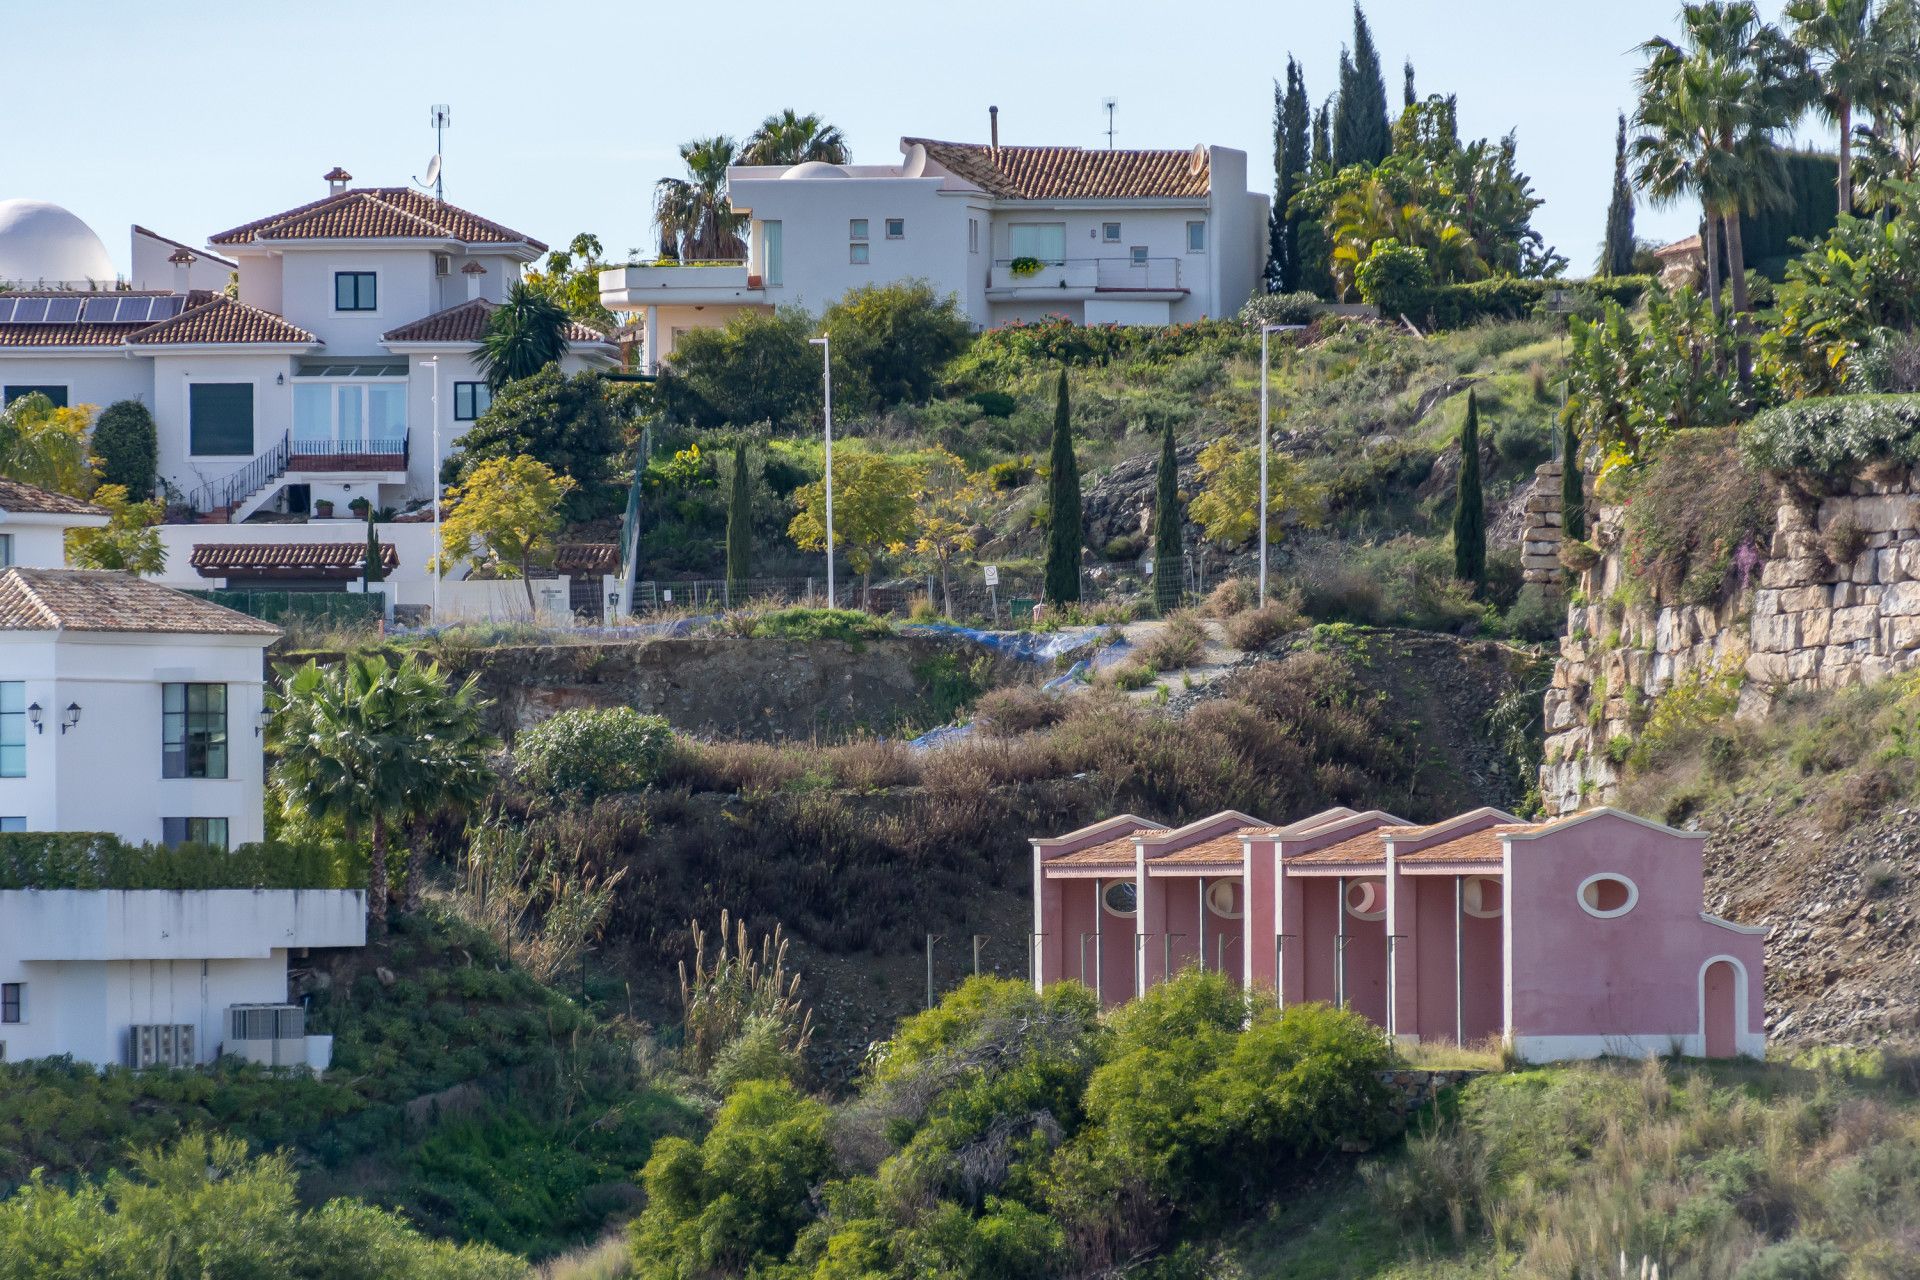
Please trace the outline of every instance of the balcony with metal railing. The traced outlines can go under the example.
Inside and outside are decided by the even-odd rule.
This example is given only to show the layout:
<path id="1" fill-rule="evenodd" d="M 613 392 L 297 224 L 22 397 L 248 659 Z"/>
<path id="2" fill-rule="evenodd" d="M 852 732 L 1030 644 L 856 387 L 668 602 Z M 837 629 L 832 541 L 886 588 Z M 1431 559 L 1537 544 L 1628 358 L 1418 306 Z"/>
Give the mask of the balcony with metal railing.
<path id="1" fill-rule="evenodd" d="M 987 282 L 988 297 L 995 300 L 1059 296 L 1084 297 L 1099 294 L 1151 293 L 1172 294 L 1189 292 L 1181 278 L 1181 258 L 1109 256 L 1045 261 L 1030 258 L 998 259 L 993 263 Z"/>
<path id="2" fill-rule="evenodd" d="M 706 261 L 664 260 L 606 268 L 600 272 L 599 287 L 602 304 L 616 310 L 630 310 L 640 306 L 685 304 L 698 305 L 760 301 L 763 282 L 744 259 Z"/>

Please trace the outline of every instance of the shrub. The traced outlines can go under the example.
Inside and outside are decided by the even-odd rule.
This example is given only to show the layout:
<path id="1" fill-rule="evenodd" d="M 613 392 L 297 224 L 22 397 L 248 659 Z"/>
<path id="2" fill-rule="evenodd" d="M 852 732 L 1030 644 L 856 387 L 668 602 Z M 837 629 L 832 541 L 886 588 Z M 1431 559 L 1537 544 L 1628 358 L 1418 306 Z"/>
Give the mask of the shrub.
<path id="1" fill-rule="evenodd" d="M 1169 615 L 1162 626 L 1157 629 L 1137 648 L 1138 660 L 1161 672 L 1174 671 L 1194 665 L 1204 651 L 1208 638 L 1205 630 L 1191 612 L 1181 611 Z"/>
<path id="2" fill-rule="evenodd" d="M 972 328 L 953 293 L 941 298 L 926 280 L 908 280 L 855 287 L 826 309 L 820 327 L 833 335 L 833 356 L 845 362 L 853 376 L 848 391 L 856 396 L 863 392 L 872 407 L 924 402 L 933 390 L 936 372 L 965 347 Z"/>
<path id="3" fill-rule="evenodd" d="M 1039 475 L 1034 455 L 1027 453 L 993 463 L 988 466 L 985 473 L 988 486 L 996 491 L 1006 491 L 1020 488 L 1033 481 Z"/>
<path id="4" fill-rule="evenodd" d="M 975 722 L 981 731 L 992 737 L 1008 737 L 1053 726 L 1066 717 L 1067 709 L 1063 697 L 1033 686 L 1010 686 L 985 693 L 975 705 Z"/>
<path id="5" fill-rule="evenodd" d="M 1249 652 L 1265 649 L 1280 637 L 1301 627 L 1304 623 L 1300 608 L 1300 594 L 1294 590 L 1285 598 L 1271 601 L 1266 606 L 1253 608 L 1229 618 L 1224 625 L 1226 639 L 1233 648 Z"/>
<path id="6" fill-rule="evenodd" d="M 1310 324 L 1323 304 L 1320 298 L 1309 290 L 1283 293 L 1256 294 L 1245 303 L 1239 313 L 1241 323 L 1254 328 L 1269 324 L 1292 325 Z"/>
<path id="7" fill-rule="evenodd" d="M 111 404 L 103 411 L 93 427 L 90 449 L 100 460 L 100 483 L 123 486 L 133 501 L 143 501 L 155 494 L 158 482 L 157 429 L 150 411 L 137 400 L 123 400 Z"/>
<path id="8" fill-rule="evenodd" d="M 1232 577 L 1223 580 L 1212 590 L 1200 607 L 1200 613 L 1205 617 L 1222 620 L 1253 606 L 1257 596 L 1257 584 L 1247 579 Z"/>
<path id="9" fill-rule="evenodd" d="M 735 921 L 729 938 L 729 913 L 721 912 L 718 943 L 709 961 L 705 933 L 696 922 L 691 927 L 695 964 L 690 972 L 683 960 L 678 970 L 684 1034 L 682 1049 L 689 1070 L 700 1074 L 717 1069 L 723 1062 L 735 1079 L 748 1078 L 777 1056 L 788 1058 L 780 1075 L 791 1074 L 811 1039 L 812 1016 L 799 999 L 800 976 L 786 971 L 788 943 L 778 925 L 753 948 L 744 919 Z"/>
<path id="10" fill-rule="evenodd" d="M 1766 475 L 1745 464 L 1730 429 L 1703 429 L 1675 433 L 1653 463 L 1641 469 L 1630 484 L 1624 543 L 1627 569 L 1663 600 L 1706 605 L 1745 585 L 1744 575 L 1759 563 L 1758 548 L 1767 544 L 1775 517 L 1775 485 Z"/>
<path id="11" fill-rule="evenodd" d="M 1822 396 L 1793 402 L 1759 413 L 1740 429 L 1740 444 L 1747 460 L 1756 467 L 1775 472 L 1806 470 L 1830 477 L 1844 476 L 1860 465 L 1885 458 L 1908 464 L 1920 463 L 1920 396 L 1906 395 Z"/>
<path id="12" fill-rule="evenodd" d="M 770 612 L 761 617 L 755 625 L 753 635 L 763 638 L 782 638 L 812 641 L 833 640 L 853 642 L 893 635 L 892 625 L 884 619 L 858 610 L 809 608 L 797 607 Z"/>
<path id="13" fill-rule="evenodd" d="M 663 365 L 657 386 L 660 406 L 675 418 L 705 427 L 769 422 L 782 429 L 807 420 L 820 400 L 822 385 L 820 357 L 808 343 L 816 331 L 813 318 L 800 308 L 783 308 L 773 313 L 745 310 L 736 313 L 723 328 L 695 328 L 677 336 L 672 357 Z"/>
<path id="14" fill-rule="evenodd" d="M 1617 302 L 1622 307 L 1632 308 L 1651 287 L 1650 276 L 1619 276 L 1576 282 L 1560 279 L 1537 279 L 1502 276 L 1469 283 L 1430 286 L 1408 302 L 1408 316 L 1427 329 L 1455 329 L 1490 320 L 1517 320 L 1529 316 L 1552 293 L 1578 286 L 1597 300 Z"/>
<path id="15" fill-rule="evenodd" d="M 322 843 L 246 843 L 230 850 L 211 845 L 131 845 L 110 834 L 78 832 L 0 833 L 0 889 L 237 889 L 348 888 L 364 882 L 364 865 L 356 866 Z"/>
<path id="16" fill-rule="evenodd" d="M 630 707 L 565 709 L 516 737 L 513 760 L 519 773 L 530 785 L 556 796 L 571 796 L 587 799 L 606 794 L 640 790 L 655 780 L 673 738 L 672 726 L 663 717 L 642 714 Z"/>
<path id="17" fill-rule="evenodd" d="M 1501 621 L 1501 629 L 1514 639 L 1537 643 L 1549 640 L 1558 634 L 1565 619 L 1565 610 L 1557 592 L 1542 583 L 1526 583 Z"/>
<path id="18" fill-rule="evenodd" d="M 1397 238 L 1387 237 L 1373 243 L 1365 260 L 1360 263 L 1354 278 L 1363 300 L 1376 305 L 1385 316 L 1397 316 L 1421 299 L 1431 284 L 1431 274 L 1425 253 L 1415 246 L 1402 244 Z"/>
<path id="19" fill-rule="evenodd" d="M 1830 1243 L 1799 1237 L 1763 1249 L 1743 1264 L 1736 1274 L 1736 1280 L 1836 1280 L 1846 1269 L 1848 1255 Z"/>

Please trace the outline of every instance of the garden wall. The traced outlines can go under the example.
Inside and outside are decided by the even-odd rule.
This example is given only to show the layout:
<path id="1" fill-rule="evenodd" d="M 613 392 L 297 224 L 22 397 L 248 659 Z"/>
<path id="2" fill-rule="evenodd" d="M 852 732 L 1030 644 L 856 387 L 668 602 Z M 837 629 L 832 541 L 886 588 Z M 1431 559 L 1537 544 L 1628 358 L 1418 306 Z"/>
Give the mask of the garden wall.
<path id="1" fill-rule="evenodd" d="M 1643 599 L 1628 591 L 1621 545 L 1622 510 L 1602 507 L 1596 513 L 1592 539 L 1604 554 L 1580 576 L 1544 710 L 1546 745 L 1539 787 L 1549 814 L 1604 804 L 1616 791 L 1618 761 L 1678 698 L 1736 701 L 1740 716 L 1764 716 L 1779 696 L 1792 691 L 1834 689 L 1883 678 L 1920 660 L 1920 469 L 1881 463 L 1824 495 L 1808 495 L 1787 484 L 1780 488 L 1770 542 L 1719 605 L 1683 605 Z"/>

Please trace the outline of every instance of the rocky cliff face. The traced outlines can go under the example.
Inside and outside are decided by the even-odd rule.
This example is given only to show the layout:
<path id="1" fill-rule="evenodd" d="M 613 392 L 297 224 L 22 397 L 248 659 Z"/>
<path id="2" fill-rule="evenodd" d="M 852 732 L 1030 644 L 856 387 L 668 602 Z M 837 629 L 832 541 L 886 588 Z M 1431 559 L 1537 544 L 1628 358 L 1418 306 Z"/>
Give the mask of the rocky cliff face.
<path id="1" fill-rule="evenodd" d="M 1744 567 L 1725 602 L 1710 607 L 1642 598 L 1628 591 L 1620 548 L 1622 511 L 1602 507 L 1595 515 L 1593 540 L 1603 555 L 1580 574 L 1569 606 L 1568 629 L 1545 702 L 1546 753 L 1539 783 L 1548 812 L 1561 813 L 1607 801 L 1615 792 L 1617 758 L 1678 687 L 1712 687 L 1737 698 L 1740 715 L 1762 715 L 1782 693 L 1875 681 L 1913 665 L 1920 654 L 1920 468 L 1873 468 L 1832 495 L 1809 495 L 1782 485 L 1773 532 L 1763 558 Z"/>

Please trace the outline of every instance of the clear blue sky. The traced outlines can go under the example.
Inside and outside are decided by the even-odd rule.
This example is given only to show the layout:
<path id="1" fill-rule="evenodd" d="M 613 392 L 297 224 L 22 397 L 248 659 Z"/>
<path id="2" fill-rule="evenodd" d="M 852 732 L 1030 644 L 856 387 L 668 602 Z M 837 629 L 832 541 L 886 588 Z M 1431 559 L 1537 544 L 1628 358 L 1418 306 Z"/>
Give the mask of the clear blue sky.
<path id="1" fill-rule="evenodd" d="M 398 184 L 423 171 L 432 145 L 427 106 L 448 101 L 447 198 L 555 244 L 590 229 L 614 256 L 650 241 L 647 198 L 654 179 L 679 169 L 676 145 L 700 133 L 746 134 L 765 113 L 786 106 L 820 112 L 846 132 L 857 160 L 893 160 L 900 134 L 984 141 L 989 103 L 1000 106 L 1003 142 L 1105 145 L 1103 97 L 1117 96 L 1117 145 L 1183 148 L 1202 141 L 1248 150 L 1255 184 L 1271 187 L 1271 83 L 1294 52 L 1316 100 L 1330 92 L 1352 19 L 1345 4 L 992 0 L 961 6 L 908 0 L 889 6 L 803 6 L 754 0 L 712 6 L 333 0 L 326 4 L 189 5 L 161 0 L 10 0 L 0 4 L 0 47 L 37 71 L 15 86 L 0 134 L 0 196 L 51 199 L 90 222 L 124 270 L 133 221 L 196 245 L 216 231 L 317 197 L 325 170 L 342 163 L 362 184 Z M 1372 0 L 1366 8 L 1387 69 L 1389 102 L 1398 107 L 1402 58 L 1412 57 L 1420 91 L 1457 93 L 1463 134 L 1480 137 L 1518 128 L 1520 163 L 1545 201 L 1535 224 L 1584 273 L 1602 235 L 1616 110 L 1631 106 L 1636 42 L 1672 30 L 1676 0 L 1617 0 L 1596 6 L 1556 0 Z M 1668 240 L 1692 231 L 1695 211 L 1639 209 L 1639 234 Z"/>

